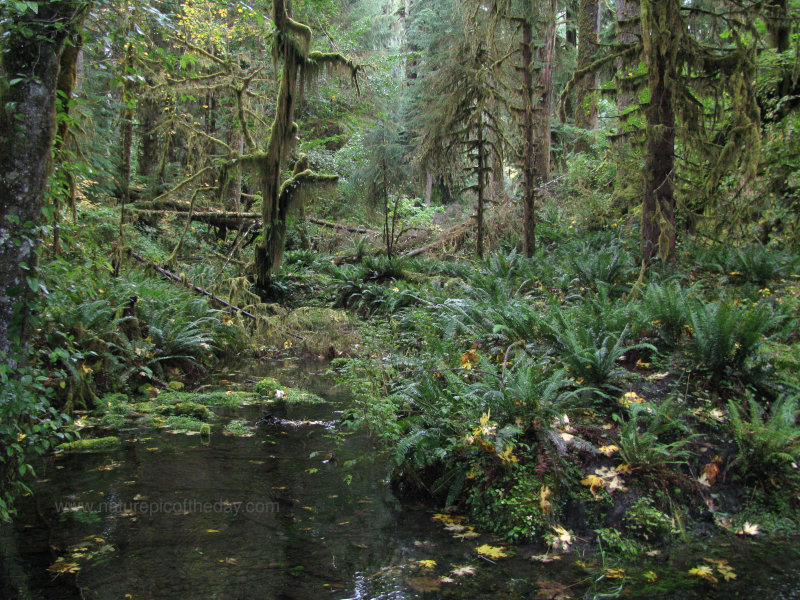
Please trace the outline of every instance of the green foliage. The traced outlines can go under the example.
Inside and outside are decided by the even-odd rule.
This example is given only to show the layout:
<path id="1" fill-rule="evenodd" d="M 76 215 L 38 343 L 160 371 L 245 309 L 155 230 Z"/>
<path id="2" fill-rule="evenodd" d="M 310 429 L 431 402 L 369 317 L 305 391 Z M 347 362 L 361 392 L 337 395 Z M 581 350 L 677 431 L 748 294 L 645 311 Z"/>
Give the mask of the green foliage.
<path id="1" fill-rule="evenodd" d="M 545 329 L 548 340 L 553 344 L 559 357 L 568 367 L 569 373 L 581 382 L 600 388 L 616 389 L 611 381 L 614 374 L 619 368 L 618 361 L 628 352 L 634 349 L 644 348 L 656 351 L 651 344 L 641 344 L 627 345 L 629 331 L 626 326 L 621 332 L 610 332 L 605 329 L 603 323 L 598 323 L 592 328 L 582 326 L 573 315 L 563 311 L 557 311 Z"/>
<path id="2" fill-rule="evenodd" d="M 675 532 L 671 517 L 653 506 L 653 502 L 650 498 L 644 497 L 639 499 L 625 511 L 624 519 L 627 530 L 636 536 L 648 542 L 658 542 L 667 539 Z"/>
<path id="3" fill-rule="evenodd" d="M 271 377 L 267 377 L 258 381 L 255 386 L 254 389 L 257 394 L 264 397 L 274 397 L 276 390 L 282 389 L 281 384 L 275 379 Z"/>
<path id="4" fill-rule="evenodd" d="M 601 249 L 594 249 L 588 244 L 583 246 L 571 260 L 572 267 L 583 284 L 597 288 L 601 286 L 608 286 L 610 292 L 614 295 L 620 295 L 629 290 L 629 282 L 634 271 L 632 257 L 622 246 L 619 242 L 616 241 Z"/>
<path id="5" fill-rule="evenodd" d="M 642 312 L 645 320 L 655 327 L 663 344 L 668 347 L 676 345 L 681 339 L 685 332 L 685 327 L 689 322 L 688 300 L 692 289 L 684 289 L 676 280 L 662 285 L 654 282 L 647 286 L 643 295 Z"/>
<path id="6" fill-rule="evenodd" d="M 703 249 L 696 249 L 694 253 L 696 263 L 702 268 L 727 276 L 734 282 L 748 282 L 764 286 L 771 282 L 788 276 L 797 270 L 797 259 L 787 252 L 768 248 L 760 244 L 753 244 L 739 248 L 733 246 L 721 244 Z"/>
<path id="7" fill-rule="evenodd" d="M 727 299 L 705 304 L 699 301 L 691 304 L 689 311 L 689 319 L 692 330 L 692 335 L 687 346 L 701 369 L 708 370 L 716 380 L 729 375 L 745 375 L 751 370 L 759 348 L 765 340 L 765 335 L 773 324 L 773 315 L 768 305 L 762 304 L 747 306 L 741 306 Z"/>
<path id="8" fill-rule="evenodd" d="M 800 472 L 797 467 L 800 456 L 800 429 L 797 425 L 798 411 L 798 396 L 781 396 L 772 403 L 768 411 L 764 410 L 754 398 L 748 398 L 744 408 L 732 400 L 728 402 L 730 432 L 739 450 L 735 462 L 737 469 L 745 479 L 767 484 L 773 488 L 781 488 L 789 483 L 796 486 L 800 481 Z"/>
<path id="9" fill-rule="evenodd" d="M 54 261 L 47 267 L 45 281 L 58 280 L 42 314 L 40 364 L 51 371 L 57 393 L 68 407 L 86 405 L 96 402 L 96 394 L 110 391 L 135 389 L 143 382 L 163 378 L 174 369 L 190 372 L 210 367 L 223 347 L 234 346 L 242 342 L 240 331 L 222 322 L 222 313 L 209 307 L 206 301 L 181 288 L 138 272 L 114 279 L 87 266 Z"/>
<path id="10" fill-rule="evenodd" d="M 550 525 L 558 520 L 559 512 L 545 514 L 540 503 L 540 492 L 547 483 L 531 468 L 519 468 L 492 481 L 477 481 L 467 494 L 466 502 L 470 510 L 471 519 L 483 530 L 498 534 L 515 543 L 525 543 L 541 537 L 550 532 Z"/>
<path id="11" fill-rule="evenodd" d="M 680 419 L 679 408 L 675 402 L 665 401 L 659 404 L 647 402 L 629 402 L 626 407 L 626 419 L 617 413 L 613 417 L 619 424 L 619 439 L 620 455 L 626 464 L 646 470 L 655 470 L 686 461 L 689 455 L 687 445 L 690 440 L 686 435 L 687 429 Z"/>
<path id="12" fill-rule="evenodd" d="M 58 411 L 49 403 L 53 392 L 47 387 L 46 376 L 29 366 L 20 366 L 21 356 L 10 357 L 4 356 L 0 364 L 0 446 L 3 450 L 0 454 L 0 521 L 9 521 L 15 513 L 13 502 L 20 494 L 31 492 L 24 482 L 25 477 L 34 473 L 32 464 L 36 458 L 51 450 L 57 443 L 72 439 L 72 435 L 63 429 L 69 424 L 69 418 Z"/>

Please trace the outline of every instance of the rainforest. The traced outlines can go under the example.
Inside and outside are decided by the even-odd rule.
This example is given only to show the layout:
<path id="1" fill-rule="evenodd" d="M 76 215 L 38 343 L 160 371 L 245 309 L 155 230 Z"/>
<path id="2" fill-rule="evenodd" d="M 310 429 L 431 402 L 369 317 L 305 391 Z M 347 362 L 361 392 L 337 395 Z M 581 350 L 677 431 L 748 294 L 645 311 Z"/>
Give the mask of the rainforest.
<path id="1" fill-rule="evenodd" d="M 800 0 L 2 0 L 0 13 L 0 598 L 22 599 L 530 599 L 534 600 L 800 598 Z"/>

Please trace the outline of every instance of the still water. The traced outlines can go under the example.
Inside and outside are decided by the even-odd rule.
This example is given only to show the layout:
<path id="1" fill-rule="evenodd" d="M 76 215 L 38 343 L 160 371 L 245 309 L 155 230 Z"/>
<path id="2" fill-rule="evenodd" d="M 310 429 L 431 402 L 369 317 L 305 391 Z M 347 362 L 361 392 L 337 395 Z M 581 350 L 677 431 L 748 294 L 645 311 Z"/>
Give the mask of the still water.
<path id="1" fill-rule="evenodd" d="M 121 446 L 112 452 L 57 456 L 40 468 L 34 496 L 23 501 L 16 529 L 18 551 L 34 598 L 104 600 L 252 599 L 261 600 L 456 598 L 537 599 L 611 597 L 596 594 L 617 590 L 624 598 L 800 598 L 800 551 L 795 539 L 766 543 L 727 538 L 702 555 L 680 550 L 627 570 L 625 580 L 599 579 L 601 556 L 570 556 L 545 564 L 528 559 L 542 548 L 515 548 L 513 557 L 489 561 L 474 552 L 479 544 L 501 544 L 489 535 L 459 541 L 436 520 L 430 507 L 399 502 L 386 483 L 389 462 L 365 433 L 342 430 L 337 421 L 350 402 L 347 393 L 336 389 L 324 375 L 325 365 L 252 366 L 221 375 L 226 380 L 211 385 L 231 386 L 266 375 L 276 376 L 284 383 L 314 391 L 326 399 L 326 404 L 271 407 L 278 420 L 256 425 L 264 410 L 259 405 L 217 411 L 210 439 L 133 426 L 120 434 Z M 687 570 L 703 560 L 702 556 L 725 557 L 737 573 L 737 581 L 715 585 L 686 576 Z M 244 419 L 254 428 L 251 438 L 222 435 L 226 421 Z M 650 570 L 660 576 L 654 583 L 641 576 Z"/>

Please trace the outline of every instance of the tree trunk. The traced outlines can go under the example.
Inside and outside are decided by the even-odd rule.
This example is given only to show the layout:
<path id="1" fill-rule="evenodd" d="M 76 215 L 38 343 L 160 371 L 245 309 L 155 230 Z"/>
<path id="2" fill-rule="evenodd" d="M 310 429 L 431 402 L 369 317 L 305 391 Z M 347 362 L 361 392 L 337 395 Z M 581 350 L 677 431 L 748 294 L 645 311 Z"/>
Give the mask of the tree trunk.
<path id="1" fill-rule="evenodd" d="M 283 65 L 276 113 L 271 130 L 266 155 L 261 159 L 258 167 L 263 201 L 262 215 L 264 224 L 261 241 L 255 251 L 256 284 L 262 288 L 268 288 L 273 276 L 279 269 L 284 251 L 288 206 L 281 206 L 280 198 L 281 186 L 281 170 L 292 144 L 295 133 L 293 125 L 297 93 L 298 66 L 299 59 L 290 40 L 283 41 Z M 284 0 L 273 0 L 275 25 L 277 30 L 288 36 L 287 15 Z"/>
<path id="2" fill-rule="evenodd" d="M 638 67 L 639 61 L 638 55 L 631 54 L 619 59 L 617 63 L 617 74 L 615 83 L 617 92 L 617 106 L 619 117 L 618 134 L 624 136 L 626 131 L 625 124 L 625 113 L 634 102 L 635 98 L 633 86 L 626 84 L 626 80 L 631 77 Z M 640 4 L 639 0 L 616 0 L 616 7 L 617 29 L 616 36 L 617 44 L 624 45 L 633 44 L 637 42 L 641 32 Z"/>
<path id="3" fill-rule="evenodd" d="M 617 110 L 618 115 L 616 136 L 614 141 L 617 153 L 617 174 L 615 184 L 615 196 L 623 212 L 627 212 L 639 199 L 642 183 L 641 170 L 635 167 L 635 163 L 631 155 L 630 129 L 628 125 L 628 112 L 636 101 L 635 89 L 636 85 L 634 76 L 638 69 L 640 58 L 639 54 L 630 54 L 618 59 L 615 79 Z M 619 45 L 636 44 L 641 34 L 640 0 L 616 0 L 616 17 L 617 23 L 616 40 Z"/>
<path id="4" fill-rule="evenodd" d="M 599 0 L 580 0 L 578 50 L 577 69 L 586 68 L 596 56 L 598 48 L 600 25 L 600 9 Z M 588 130 L 596 130 L 598 123 L 598 102 L 599 74 L 596 70 L 582 78 L 577 84 L 575 90 L 575 126 Z M 588 150 L 585 144 L 580 144 L 579 150 Z"/>
<path id="5" fill-rule="evenodd" d="M 522 87 L 523 105 L 523 122 L 522 127 L 523 151 L 523 250 L 526 256 L 530 258 L 534 255 L 536 247 L 535 236 L 536 219 L 535 206 L 536 191 L 534 149 L 534 125 L 533 104 L 534 90 L 532 68 L 533 54 L 532 50 L 533 38 L 533 30 L 531 21 L 527 19 L 521 23 L 522 35 L 521 51 L 523 83 Z"/>
<path id="6" fill-rule="evenodd" d="M 1 71 L 8 80 L 20 80 L 0 90 L 0 182 L 0 353 L 8 353 L 14 341 L 24 345 L 27 337 L 26 327 L 31 289 L 35 274 L 37 237 L 36 224 L 40 222 L 47 181 L 52 167 L 52 147 L 56 129 L 55 116 L 56 89 L 66 40 L 80 27 L 86 2 L 64 0 L 60 2 L 45 1 L 37 2 L 38 12 L 28 11 L 20 15 L 18 7 L 6 5 L 3 10 L 10 14 L 4 26 L 5 34 Z"/>
<path id="7" fill-rule="evenodd" d="M 160 121 L 162 106 L 156 97 L 146 96 L 139 104 L 139 145 L 137 163 L 137 175 L 146 181 L 147 197 L 152 198 L 158 195 L 156 179 L 160 153 L 159 148 L 159 137 L 156 130 Z"/>
<path id="8" fill-rule="evenodd" d="M 664 261 L 672 256 L 675 246 L 675 204 L 672 181 L 674 165 L 675 123 L 673 84 L 677 76 L 674 49 L 679 42 L 678 37 L 679 6 L 676 0 L 652 1 L 647 0 L 643 3 L 642 19 L 645 53 L 648 69 L 650 100 L 646 110 L 647 134 L 647 150 L 645 164 L 645 189 L 642 207 L 641 251 L 643 260 L 648 260 L 657 254 Z"/>
<path id="9" fill-rule="evenodd" d="M 477 195 L 477 208 L 476 213 L 477 221 L 476 252 L 478 257 L 483 259 L 484 251 L 484 222 L 485 168 L 486 161 L 485 152 L 484 131 L 483 123 L 478 123 L 477 150 L 477 164 L 478 168 Z"/>
<path id="10" fill-rule="evenodd" d="M 121 66 L 121 72 L 124 78 L 122 88 L 120 115 L 120 149 L 118 173 L 118 186 L 121 200 L 119 237 L 122 244 L 124 241 L 123 224 L 126 206 L 130 203 L 131 197 L 130 191 L 131 187 L 131 157 L 133 141 L 134 102 L 133 97 L 133 83 L 128 77 L 133 67 L 133 45 L 129 41 L 125 50 L 125 57 Z"/>
<path id="11" fill-rule="evenodd" d="M 548 0 L 545 5 L 540 26 L 539 35 L 538 63 L 539 68 L 538 81 L 538 101 L 537 138 L 534 145 L 535 153 L 535 182 L 537 190 L 544 183 L 550 180 L 551 160 L 551 122 L 553 106 L 553 96 L 552 77 L 555 46 L 556 12 L 556 0 Z"/>
<path id="12" fill-rule="evenodd" d="M 64 118 L 59 121 L 57 127 L 53 155 L 58 166 L 62 171 L 62 189 L 53 194 L 54 209 L 53 214 L 53 255 L 58 256 L 60 252 L 60 228 L 62 199 L 65 199 L 75 213 L 75 192 L 76 188 L 74 176 L 68 167 L 65 155 L 65 148 L 68 142 L 69 119 Z M 65 44 L 60 60 L 59 74 L 57 84 L 57 110 L 66 117 L 69 113 L 73 92 L 77 78 L 77 61 L 83 45 L 83 33 L 75 30 Z"/>

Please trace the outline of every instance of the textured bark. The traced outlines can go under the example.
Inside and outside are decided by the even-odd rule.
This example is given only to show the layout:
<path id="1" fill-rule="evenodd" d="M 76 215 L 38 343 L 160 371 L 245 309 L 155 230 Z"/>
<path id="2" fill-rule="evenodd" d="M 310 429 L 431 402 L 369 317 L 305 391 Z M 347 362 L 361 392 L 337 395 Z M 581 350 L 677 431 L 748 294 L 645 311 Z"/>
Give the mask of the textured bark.
<path id="1" fill-rule="evenodd" d="M 161 121 L 162 104 L 156 97 L 146 96 L 140 102 L 138 108 L 138 134 L 139 140 L 137 162 L 137 175 L 147 181 L 148 197 L 154 197 L 158 194 L 155 188 L 155 177 L 159 164 L 160 149 L 159 144 L 159 137 L 156 130 Z"/>
<path id="2" fill-rule="evenodd" d="M 592 63 L 597 54 L 600 28 L 600 9 L 599 0 L 580 0 L 579 15 L 577 69 L 583 69 Z M 596 130 L 598 123 L 598 104 L 599 72 L 595 70 L 582 78 L 575 86 L 575 125 L 588 130 Z"/>
<path id="3" fill-rule="evenodd" d="M 338 53 L 309 52 L 312 30 L 289 16 L 290 4 L 285 0 L 273 0 L 275 35 L 274 59 L 283 61 L 276 110 L 265 152 L 248 157 L 246 162 L 253 166 L 263 199 L 262 209 L 263 229 L 260 242 L 255 250 L 255 283 L 262 289 L 268 288 L 281 263 L 284 251 L 288 216 L 303 199 L 308 186 L 333 183 L 338 179 L 333 176 L 319 175 L 308 169 L 308 160 L 304 157 L 298 160 L 291 178 L 283 183 L 281 174 L 293 148 L 297 132 L 294 116 L 297 101 L 302 88 L 298 88 L 301 66 L 304 77 L 325 68 L 341 68 L 348 71 L 356 84 L 359 67 Z M 254 146 L 246 128 L 246 121 L 241 115 L 241 95 L 239 95 L 240 121 L 248 148 Z"/>
<path id="4" fill-rule="evenodd" d="M 477 217 L 476 252 L 479 258 L 482 258 L 484 254 L 484 218 L 486 161 L 486 148 L 484 142 L 484 132 L 483 125 L 479 124 L 477 128 L 477 172 L 478 180 L 476 217 Z"/>
<path id="5" fill-rule="evenodd" d="M 644 38 L 645 57 L 647 62 L 650 100 L 646 110 L 647 134 L 647 149 L 645 167 L 645 189 L 642 207 L 641 251 L 643 260 L 648 260 L 657 255 L 664 260 L 671 257 L 675 248 L 675 202 L 672 182 L 674 166 L 675 122 L 673 85 L 676 78 L 676 61 L 677 49 L 680 42 L 680 27 L 676 26 L 679 19 L 679 5 L 677 0 L 645 0 L 642 4 L 642 19 Z"/>
<path id="6" fill-rule="evenodd" d="M 642 182 L 641 171 L 633 169 L 633 161 L 628 159 L 631 149 L 630 128 L 627 122 L 627 113 L 636 101 L 635 82 L 632 76 L 638 69 L 640 53 L 630 53 L 618 59 L 615 80 L 618 119 L 617 124 L 617 134 L 614 141 L 619 159 L 617 163 L 617 175 L 615 183 L 615 194 L 623 210 L 627 213 L 639 200 Z M 640 5 L 639 0 L 616 0 L 616 17 L 617 21 L 616 36 L 617 43 L 621 45 L 630 45 L 638 42 L 641 33 Z"/>
<path id="7" fill-rule="evenodd" d="M 639 56 L 635 54 L 630 54 L 620 58 L 617 64 L 618 71 L 615 83 L 617 92 L 617 107 L 619 116 L 618 139 L 623 140 L 626 132 L 625 121 L 625 113 L 635 100 L 635 94 L 632 86 L 626 84 L 626 80 L 632 73 L 636 71 L 639 63 Z M 641 33 L 640 8 L 639 0 L 616 0 L 617 31 L 616 35 L 617 43 L 621 45 L 629 45 L 637 42 Z"/>
<path id="8" fill-rule="evenodd" d="M 539 30 L 538 69 L 538 106 L 536 107 L 538 112 L 535 146 L 535 175 L 537 192 L 541 185 L 549 181 L 551 168 L 551 121 L 553 109 L 553 94 L 552 77 L 556 35 L 556 0 L 548 0 L 542 3 L 542 13 Z"/>
<path id="9" fill-rule="evenodd" d="M 77 79 L 77 63 L 83 44 L 83 36 L 81 32 L 75 30 L 65 44 L 60 59 L 59 74 L 57 82 L 57 109 L 66 116 L 69 114 L 70 104 Z M 53 221 L 53 255 L 58 255 L 60 251 L 60 236 L 61 204 L 62 194 L 67 200 L 75 218 L 75 202 L 76 184 L 73 174 L 68 168 L 64 168 L 63 175 L 64 191 L 53 195 L 54 208 Z M 62 167 L 66 167 L 65 148 L 68 142 L 69 126 L 69 119 L 63 118 L 58 122 L 53 153 L 56 164 Z"/>
<path id="10" fill-rule="evenodd" d="M 65 42 L 80 27 L 85 1 L 38 1 L 38 12 L 17 16 L 13 12 L 5 26 L 7 33 L 0 72 L 8 81 L 19 80 L 0 91 L 0 352 L 9 352 L 12 340 L 24 343 L 27 338 L 25 328 L 31 295 L 27 278 L 35 276 L 37 233 L 33 230 L 40 220 L 47 182 L 52 166 L 51 154 L 56 129 L 55 116 L 56 92 Z M 34 35 L 25 36 L 20 32 L 19 22 L 23 20 Z"/>
<path id="11" fill-rule="evenodd" d="M 119 237 L 123 241 L 123 224 L 126 206 L 131 202 L 131 159 L 133 140 L 134 102 L 133 97 L 133 82 L 126 77 L 123 81 L 122 90 L 119 128 L 121 142 L 117 178 L 121 204 Z M 121 74 L 128 75 L 132 65 L 134 56 L 132 44 L 128 43 L 125 52 L 125 57 L 121 66 Z"/>
<path id="12" fill-rule="evenodd" d="M 255 249 L 255 264 L 257 285 L 267 288 L 274 273 L 278 270 L 283 256 L 286 231 L 286 219 L 289 207 L 280 205 L 279 198 L 281 186 L 281 169 L 291 149 L 294 133 L 293 126 L 297 92 L 299 61 L 289 40 L 289 34 L 285 25 L 288 19 L 283 0 L 274 0 L 275 22 L 277 30 L 282 33 L 284 47 L 282 52 L 283 66 L 275 118 L 272 127 L 266 154 L 259 168 L 260 184 L 263 199 L 262 214 L 264 225 L 261 242 Z"/>
<path id="13" fill-rule="evenodd" d="M 533 42 L 533 27 L 531 21 L 526 19 L 521 23 L 522 39 L 520 55 L 522 60 L 521 66 L 523 78 L 522 86 L 523 106 L 522 124 L 523 154 L 523 250 L 527 257 L 532 257 L 536 248 L 535 236 L 536 222 L 535 204 L 536 194 L 534 147 L 534 122 L 533 105 L 534 89 L 532 68 L 533 56 L 532 46 Z"/>

